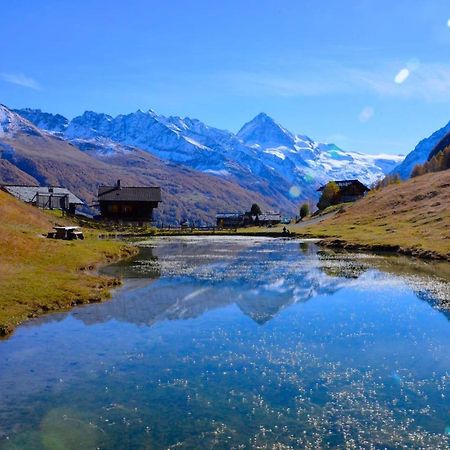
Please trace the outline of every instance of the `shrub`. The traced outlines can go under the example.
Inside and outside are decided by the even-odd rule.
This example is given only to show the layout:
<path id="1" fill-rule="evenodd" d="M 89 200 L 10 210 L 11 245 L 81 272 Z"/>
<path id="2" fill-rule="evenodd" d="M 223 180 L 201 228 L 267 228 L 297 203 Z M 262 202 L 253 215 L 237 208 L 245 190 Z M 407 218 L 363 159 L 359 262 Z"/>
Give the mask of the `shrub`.
<path id="1" fill-rule="evenodd" d="M 303 203 L 300 208 L 299 213 L 300 219 L 302 219 L 309 215 L 310 209 L 308 204 L 307 203 Z"/>
<path id="2" fill-rule="evenodd" d="M 334 204 L 338 203 L 339 199 L 340 189 L 336 182 L 332 181 L 332 182 L 327 183 L 322 192 L 322 194 L 317 206 L 320 211 Z"/>
<path id="3" fill-rule="evenodd" d="M 258 204 L 254 203 L 251 207 L 250 212 L 251 215 L 260 215 L 262 213 L 261 209 Z"/>

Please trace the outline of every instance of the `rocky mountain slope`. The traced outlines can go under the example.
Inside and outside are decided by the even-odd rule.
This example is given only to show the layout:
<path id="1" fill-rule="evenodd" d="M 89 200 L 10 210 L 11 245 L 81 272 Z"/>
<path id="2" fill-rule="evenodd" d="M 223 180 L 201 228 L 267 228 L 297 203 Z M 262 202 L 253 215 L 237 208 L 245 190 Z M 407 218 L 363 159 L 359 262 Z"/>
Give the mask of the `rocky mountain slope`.
<path id="1" fill-rule="evenodd" d="M 450 130 L 438 143 L 430 153 L 427 159 L 428 161 L 430 160 L 448 147 L 450 147 Z"/>
<path id="2" fill-rule="evenodd" d="M 118 179 L 129 185 L 163 185 L 163 203 L 158 212 L 167 224 L 188 219 L 204 223 L 211 223 L 217 211 L 240 209 L 246 209 L 254 202 L 258 202 L 265 208 L 270 209 L 279 208 L 287 210 L 293 205 L 282 196 L 270 196 L 271 188 L 267 182 L 264 188 L 270 194 L 265 196 L 256 192 L 249 191 L 230 180 L 197 171 L 176 163 L 161 160 L 149 153 L 135 148 L 101 140 L 84 141 L 79 147 L 54 134 L 43 131 L 22 117 L 0 105 L 0 182 L 7 183 L 64 185 L 90 203 L 94 201 L 98 185 L 103 184 L 113 184 Z M 114 151 L 108 151 L 108 145 L 112 145 Z"/>
<path id="3" fill-rule="evenodd" d="M 439 143 L 450 131 L 450 121 L 447 125 L 438 130 L 428 137 L 420 141 L 411 153 L 406 156 L 403 162 L 396 167 L 392 173 L 399 174 L 402 179 L 406 179 L 409 178 L 414 167 L 418 164 L 422 164 L 429 159 L 430 154 L 432 153 L 434 149 Z"/>
<path id="4" fill-rule="evenodd" d="M 66 126 L 61 131 L 61 121 L 55 117 L 52 121 L 46 116 L 41 118 L 38 110 L 18 110 L 16 111 L 36 124 L 48 123 L 47 130 L 83 149 L 94 146 L 101 157 L 114 156 L 117 144 L 139 148 L 164 160 L 182 164 L 198 171 L 209 174 L 234 182 L 244 188 L 272 198 L 282 199 L 291 204 L 290 212 L 301 199 L 315 197 L 319 185 L 335 178 L 357 178 L 369 185 L 390 171 L 401 161 L 402 157 L 390 155 L 365 155 L 360 153 L 344 151 L 332 144 L 320 144 L 307 137 L 291 133 L 264 113 L 259 114 L 236 134 L 209 126 L 198 120 L 173 116 L 165 117 L 157 114 L 153 111 L 133 113 L 114 117 L 89 111 L 67 122 Z"/>

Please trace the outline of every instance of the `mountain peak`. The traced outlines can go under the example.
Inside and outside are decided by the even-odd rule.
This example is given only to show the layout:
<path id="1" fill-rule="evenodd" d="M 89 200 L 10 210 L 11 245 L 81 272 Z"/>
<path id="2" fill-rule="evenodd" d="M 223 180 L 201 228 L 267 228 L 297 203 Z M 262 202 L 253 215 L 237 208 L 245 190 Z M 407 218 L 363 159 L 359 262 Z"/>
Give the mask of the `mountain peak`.
<path id="1" fill-rule="evenodd" d="M 0 136 L 12 136 L 18 132 L 23 132 L 35 135 L 40 133 L 35 126 L 26 119 L 4 105 L 0 103 Z"/>
<path id="2" fill-rule="evenodd" d="M 239 131 L 237 135 L 244 143 L 250 145 L 257 144 L 264 148 L 284 146 L 292 147 L 294 143 L 294 135 L 276 122 L 270 116 L 263 112 L 261 112 L 250 121 L 243 126 Z"/>

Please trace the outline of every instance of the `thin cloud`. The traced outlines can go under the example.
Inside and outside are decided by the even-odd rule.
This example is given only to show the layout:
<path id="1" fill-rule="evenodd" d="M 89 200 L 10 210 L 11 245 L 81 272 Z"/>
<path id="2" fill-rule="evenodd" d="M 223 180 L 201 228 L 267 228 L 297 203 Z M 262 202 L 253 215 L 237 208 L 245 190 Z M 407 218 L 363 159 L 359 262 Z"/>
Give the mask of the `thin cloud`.
<path id="1" fill-rule="evenodd" d="M 444 64 L 422 63 L 413 71 L 408 70 L 408 74 L 402 72 L 402 66 L 394 63 L 381 65 L 373 69 L 348 67 L 334 65 L 330 63 L 316 68 L 311 67 L 307 70 L 293 70 L 282 75 L 276 73 L 262 72 L 229 72 L 220 74 L 221 81 L 225 82 L 228 87 L 244 95 L 269 95 L 290 97 L 301 96 L 318 96 L 331 94 L 372 93 L 387 97 L 413 98 L 435 102 L 450 101 L 450 65 Z"/>
<path id="2" fill-rule="evenodd" d="M 21 73 L 0 73 L 0 78 L 4 81 L 24 87 L 36 90 L 40 90 L 41 88 L 38 82 L 32 78 L 25 75 Z"/>

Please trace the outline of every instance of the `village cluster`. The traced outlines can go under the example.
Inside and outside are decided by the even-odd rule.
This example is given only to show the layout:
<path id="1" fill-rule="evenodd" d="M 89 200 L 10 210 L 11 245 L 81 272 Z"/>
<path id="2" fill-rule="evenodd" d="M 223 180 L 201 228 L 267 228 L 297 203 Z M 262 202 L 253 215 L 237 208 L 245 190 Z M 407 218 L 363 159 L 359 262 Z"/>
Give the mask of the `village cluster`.
<path id="1" fill-rule="evenodd" d="M 116 184 L 109 186 L 99 186 L 96 199 L 92 204 L 87 204 L 67 188 L 52 186 L 1 185 L 0 189 L 22 201 L 43 209 L 60 210 L 65 214 L 71 216 L 80 215 L 107 222 L 113 222 L 130 225 L 140 225 L 152 223 L 153 217 L 153 211 L 162 201 L 161 187 L 123 186 L 119 179 Z M 235 211 L 217 213 L 215 227 L 221 229 L 233 229 L 252 226 L 270 227 L 280 224 L 287 224 L 291 223 L 291 218 L 282 216 L 281 212 L 267 211 L 262 211 L 257 204 L 253 204 L 249 211 L 243 212 Z M 367 194 L 370 189 L 357 180 L 337 180 L 328 183 L 317 190 L 323 194 L 317 205 L 320 209 L 335 203 L 353 202 Z M 77 231 L 77 227 L 56 227 L 55 232 L 49 233 L 49 237 L 81 239 L 83 235 Z M 100 213 L 91 217 L 83 211 L 96 209 Z M 181 228 L 189 227 L 189 218 L 179 224 Z"/>

